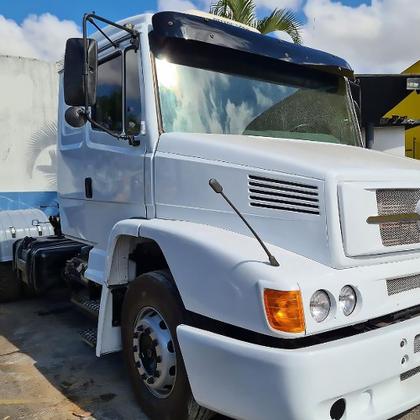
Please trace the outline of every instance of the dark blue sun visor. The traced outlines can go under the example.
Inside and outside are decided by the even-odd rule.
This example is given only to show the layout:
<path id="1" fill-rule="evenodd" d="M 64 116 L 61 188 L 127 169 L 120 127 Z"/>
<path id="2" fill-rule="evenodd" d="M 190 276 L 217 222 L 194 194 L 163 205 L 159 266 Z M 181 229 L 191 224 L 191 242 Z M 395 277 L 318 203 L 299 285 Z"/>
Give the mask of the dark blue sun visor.
<path id="1" fill-rule="evenodd" d="M 353 78 L 353 71 L 349 64 L 343 59 L 334 55 L 325 52 L 280 40 L 270 36 L 264 35 L 216 20 L 198 16 L 175 12 L 161 12 L 155 14 L 152 19 L 153 29 L 152 33 L 155 40 L 160 40 L 159 44 L 166 41 L 184 41 L 204 46 L 211 46 L 238 51 L 283 62 L 316 69 L 324 72 Z"/>

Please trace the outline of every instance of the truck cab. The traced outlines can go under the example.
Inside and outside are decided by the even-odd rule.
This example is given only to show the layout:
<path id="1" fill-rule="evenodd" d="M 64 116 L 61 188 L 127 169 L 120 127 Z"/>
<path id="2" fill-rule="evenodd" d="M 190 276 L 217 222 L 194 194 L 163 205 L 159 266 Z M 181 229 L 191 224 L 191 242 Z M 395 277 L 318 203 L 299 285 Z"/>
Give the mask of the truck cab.
<path id="1" fill-rule="evenodd" d="M 133 387 L 143 409 L 153 419 L 209 419 L 215 411 L 239 419 L 387 419 L 419 403 L 420 365 L 420 164 L 415 161 L 364 149 L 349 84 L 354 74 L 347 61 L 327 53 L 261 35 L 252 30 L 208 16 L 170 12 L 132 17 L 116 24 L 103 19 L 110 26 L 87 39 L 86 25 L 99 17 L 87 15 L 84 20 L 84 39 L 69 40 L 60 79 L 57 176 L 62 230 L 65 238 L 83 245 L 67 271 L 80 274 L 79 282 L 93 292 L 98 312 L 97 330 L 91 334 L 97 355 L 123 350 Z M 208 181 L 215 179 L 221 190 L 212 189 Z"/>

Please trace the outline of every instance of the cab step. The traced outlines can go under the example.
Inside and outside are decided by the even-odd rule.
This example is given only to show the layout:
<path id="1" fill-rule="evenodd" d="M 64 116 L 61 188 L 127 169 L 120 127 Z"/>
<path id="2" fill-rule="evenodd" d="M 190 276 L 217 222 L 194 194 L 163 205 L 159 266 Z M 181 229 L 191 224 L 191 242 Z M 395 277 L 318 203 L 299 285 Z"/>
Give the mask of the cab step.
<path id="1" fill-rule="evenodd" d="M 87 344 L 93 348 L 96 348 L 97 340 L 97 328 L 89 328 L 84 330 L 79 333 L 81 337 L 82 341 L 83 341 Z"/>
<path id="2" fill-rule="evenodd" d="M 90 299 L 86 296 L 74 294 L 71 298 L 71 302 L 79 309 L 84 313 L 94 319 L 98 319 L 99 315 L 100 305 L 100 299 Z"/>

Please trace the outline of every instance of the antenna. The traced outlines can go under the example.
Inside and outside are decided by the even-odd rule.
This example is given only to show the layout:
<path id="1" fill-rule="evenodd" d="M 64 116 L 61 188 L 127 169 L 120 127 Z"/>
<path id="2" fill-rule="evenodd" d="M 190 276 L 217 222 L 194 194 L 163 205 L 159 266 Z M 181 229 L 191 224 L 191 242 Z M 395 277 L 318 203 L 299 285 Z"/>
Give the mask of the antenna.
<path id="1" fill-rule="evenodd" d="M 213 178 L 209 180 L 209 184 L 213 191 L 221 195 L 224 199 L 240 218 L 248 228 L 264 250 L 268 257 L 271 266 L 279 267 L 279 264 L 275 257 L 272 255 L 262 240 L 259 236 L 246 220 L 240 212 L 225 194 L 222 186 L 216 179 Z"/>

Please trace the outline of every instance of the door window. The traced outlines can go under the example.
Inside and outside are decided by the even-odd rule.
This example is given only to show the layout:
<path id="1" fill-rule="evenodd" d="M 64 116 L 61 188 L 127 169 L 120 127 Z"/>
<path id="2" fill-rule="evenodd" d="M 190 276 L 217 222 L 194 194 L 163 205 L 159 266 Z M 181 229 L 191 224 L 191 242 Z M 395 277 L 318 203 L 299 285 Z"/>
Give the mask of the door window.
<path id="1" fill-rule="evenodd" d="M 135 135 L 139 134 L 140 130 L 141 103 L 140 92 L 138 58 L 138 53 L 133 49 L 128 49 L 125 53 L 125 78 L 126 82 L 125 107 L 125 128 L 126 134 Z"/>
<path id="2" fill-rule="evenodd" d="M 141 105 L 139 75 L 139 59 L 138 52 L 131 48 L 125 50 L 123 54 L 120 52 L 101 62 L 98 67 L 97 98 L 96 104 L 92 110 L 93 117 L 95 121 L 112 131 L 119 134 L 122 133 L 133 135 L 137 135 L 140 131 L 141 111 Z M 95 130 L 101 130 L 99 127 L 91 126 Z"/>
<path id="3" fill-rule="evenodd" d="M 122 56 L 121 53 L 101 63 L 98 67 L 97 98 L 93 113 L 94 120 L 105 127 L 112 131 L 119 133 L 122 131 L 122 75 L 121 71 L 122 65 Z M 95 125 L 93 128 L 98 129 Z"/>

